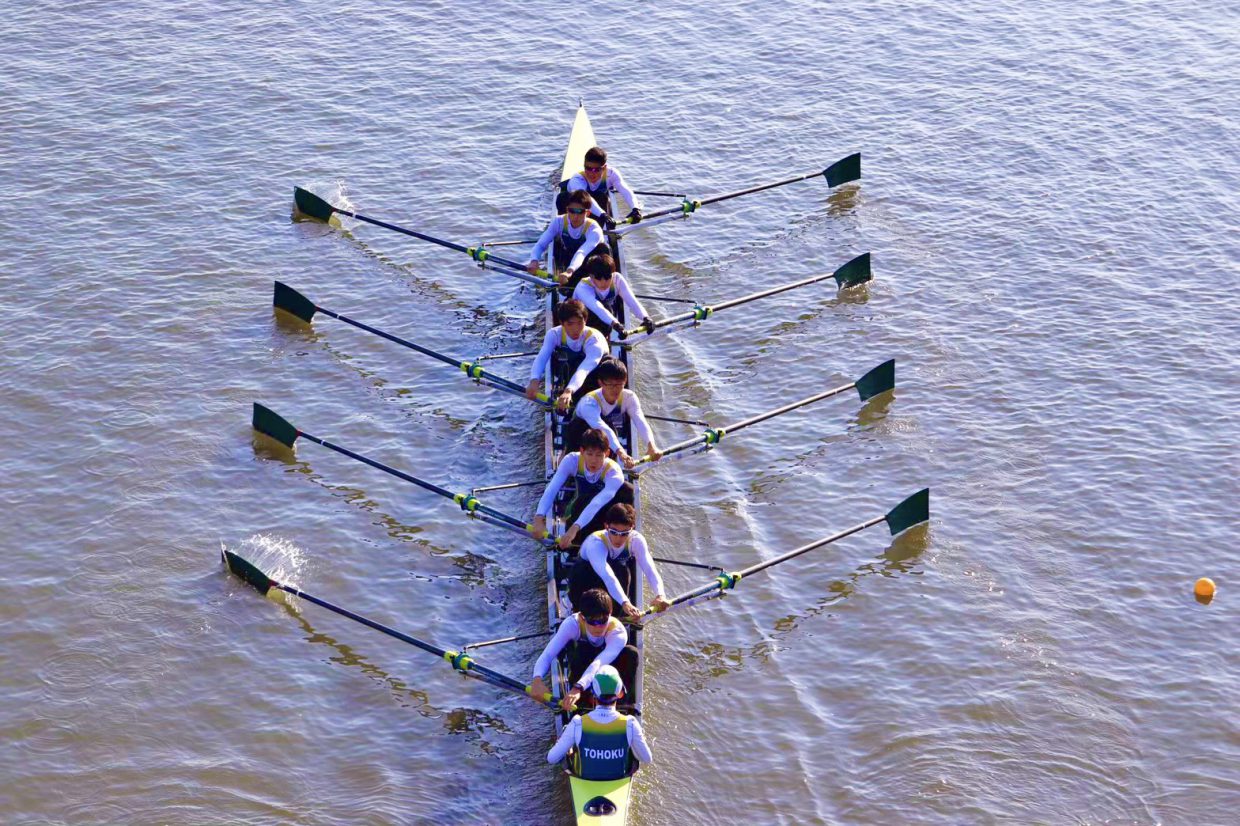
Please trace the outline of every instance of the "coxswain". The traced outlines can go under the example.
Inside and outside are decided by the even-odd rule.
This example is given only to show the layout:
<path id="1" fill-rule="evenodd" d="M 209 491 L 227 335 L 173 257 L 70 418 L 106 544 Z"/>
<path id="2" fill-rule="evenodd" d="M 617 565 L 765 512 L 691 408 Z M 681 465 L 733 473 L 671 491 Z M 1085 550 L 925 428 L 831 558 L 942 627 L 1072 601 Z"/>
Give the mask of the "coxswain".
<path id="1" fill-rule="evenodd" d="M 640 621 L 644 612 L 630 600 L 630 583 L 634 565 L 640 569 L 650 589 L 656 596 L 650 606 L 656 612 L 664 610 L 671 604 L 665 595 L 663 583 L 651 556 L 646 538 L 635 528 L 636 512 L 632 505 L 620 503 L 609 506 L 604 521 L 604 529 L 589 535 L 581 545 L 580 556 L 571 571 L 569 579 L 569 597 L 574 606 L 586 591 L 605 586 L 622 619 Z"/>
<path id="2" fill-rule="evenodd" d="M 607 152 L 602 147 L 593 147 L 586 152 L 583 171 L 570 178 L 567 183 L 567 192 L 586 191 L 591 197 L 590 212 L 610 229 L 615 226 L 609 193 L 615 192 L 621 195 L 632 207 L 627 217 L 630 223 L 639 223 L 642 217 L 639 203 L 635 195 L 626 185 L 619 171 L 607 165 Z"/>
<path id="3" fill-rule="evenodd" d="M 623 274 L 615 270 L 615 262 L 609 253 L 601 252 L 589 258 L 583 269 L 586 276 L 576 285 L 572 297 L 582 302 L 589 312 L 588 324 L 606 334 L 611 331 L 623 334 L 625 329 L 622 317 L 622 306 L 626 308 L 634 319 L 641 319 L 641 326 L 653 331 L 653 322 L 633 293 Z"/>
<path id="4" fill-rule="evenodd" d="M 564 213 L 553 218 L 536 244 L 526 269 L 536 275 L 548 247 L 554 245 L 554 264 L 559 284 L 569 284 L 575 271 L 581 267 L 586 258 L 597 250 L 605 252 L 607 248 L 602 227 L 587 214 L 592 203 L 589 195 L 582 191 L 568 194 Z"/>
<path id="5" fill-rule="evenodd" d="M 601 666 L 591 682 L 591 690 L 596 700 L 596 707 L 587 714 L 573 716 L 547 755 L 548 762 L 555 765 L 573 751 L 572 773 L 582 779 L 603 781 L 617 780 L 633 773 L 630 764 L 634 756 L 640 765 L 652 762 L 652 755 L 637 717 L 620 713 L 614 706 L 625 694 L 624 683 L 616 669 L 610 666 Z"/>
<path id="6" fill-rule="evenodd" d="M 646 444 L 646 457 L 655 462 L 664 455 L 657 447 L 652 430 L 643 413 L 638 398 L 634 392 L 626 388 L 628 373 L 624 363 L 611 357 L 602 360 L 592 374 L 599 387 L 580 397 L 576 405 L 573 418 L 564 429 L 564 441 L 567 451 L 576 449 L 582 433 L 591 428 L 601 431 L 605 436 L 612 451 L 626 468 L 634 467 L 636 460 L 624 448 L 623 437 L 627 434 L 636 454 L 638 444 Z"/>
<path id="7" fill-rule="evenodd" d="M 611 615 L 612 604 L 607 592 L 601 589 L 593 589 L 583 594 L 577 611 L 565 618 L 537 660 L 534 667 L 530 693 L 533 697 L 544 697 L 550 692 L 543 679 L 548 674 L 555 659 L 567 648 L 570 682 L 572 686 L 561 700 L 561 708 L 571 712 L 583 692 L 590 684 L 601 667 L 610 665 L 631 681 L 636 672 L 638 653 L 635 647 L 628 644 L 628 633 L 623 623 Z"/>
<path id="8" fill-rule="evenodd" d="M 614 502 L 634 504 L 634 486 L 625 480 L 623 471 L 618 463 L 609 458 L 609 446 L 606 436 L 598 430 L 590 429 L 581 434 L 579 450 L 565 455 L 545 489 L 530 528 L 530 533 L 538 539 L 547 535 L 546 522 L 561 489 L 570 478 L 574 478 L 575 490 L 572 498 L 564 509 L 563 520 L 569 526 L 557 540 L 560 549 L 568 549 L 580 534 L 587 535 L 602 528 L 607 507 Z"/>
<path id="9" fill-rule="evenodd" d="M 608 353 L 609 345 L 604 335 L 595 329 L 587 327 L 587 310 L 579 300 L 570 299 L 560 303 L 556 309 L 556 318 L 559 324 L 547 331 L 538 354 L 533 363 L 525 394 L 528 399 L 536 400 L 549 360 L 552 366 L 552 382 L 560 390 L 556 403 L 562 410 L 567 410 L 573 396 L 583 385 L 588 377 Z M 553 388 L 548 388 L 549 396 Z"/>

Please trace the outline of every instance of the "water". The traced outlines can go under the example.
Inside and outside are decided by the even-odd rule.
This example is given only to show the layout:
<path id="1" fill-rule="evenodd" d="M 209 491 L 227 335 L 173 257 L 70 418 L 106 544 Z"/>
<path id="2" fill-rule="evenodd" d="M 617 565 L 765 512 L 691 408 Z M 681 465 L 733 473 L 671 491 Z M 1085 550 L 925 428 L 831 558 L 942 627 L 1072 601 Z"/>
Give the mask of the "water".
<path id="1" fill-rule="evenodd" d="M 9 207 L 0 230 L 5 547 L 9 565 L 0 587 L 5 659 L 0 678 L 0 815 L 5 823 L 564 823 L 567 787 L 543 761 L 550 722 L 534 705 L 461 679 L 434 658 L 298 601 L 264 601 L 219 566 L 220 543 L 319 595 L 447 647 L 540 628 L 542 558 L 525 543 L 462 518 L 439 499 L 307 443 L 285 458 L 253 443 L 248 405 L 261 400 L 307 431 L 458 488 L 529 479 L 541 456 L 537 413 L 401 349 L 323 318 L 310 331 L 272 317 L 271 280 L 282 279 L 325 306 L 462 357 L 529 348 L 539 325 L 536 295 L 449 252 L 362 225 L 343 232 L 289 220 L 292 185 L 346 198 L 360 211 L 463 242 L 519 237 L 540 226 L 578 97 L 624 175 L 637 186 L 706 195 L 814 169 L 861 150 L 862 185 L 833 195 L 818 181 L 750 197 L 631 238 L 631 274 L 643 291 L 715 300 L 828 270 L 872 250 L 877 280 L 847 296 L 819 286 L 774 298 L 642 351 L 636 382 L 651 410 L 724 423 L 849 380 L 890 356 L 899 362 L 895 396 L 869 408 L 840 398 L 752 429 L 701 460 L 647 477 L 646 522 L 658 554 L 738 569 L 874 516 L 925 484 L 933 489 L 931 526 L 891 542 L 876 528 L 744 582 L 735 595 L 650 627 L 646 724 L 657 758 L 637 779 L 634 822 L 1232 823 L 1240 736 L 1232 529 L 1238 486 L 1236 271 L 1236 9 L 1194 3 L 824 7 L 814 3 L 626 6 L 587 18 L 582 7 L 457 3 L 278 8 L 160 3 L 13 4 L 1 23 L 0 170 Z M 486 650 L 485 663 L 521 676 L 537 653 L 537 642 Z M 1191 582 L 1207 574 L 1221 585 L 1212 605 L 1194 602 Z M 525 514 L 538 494 L 527 488 L 489 501 Z M 672 591 L 700 584 L 689 569 L 664 569 Z M 563 47 L 565 31 L 608 45 Z M 664 442 L 695 432 L 661 424 Z"/>

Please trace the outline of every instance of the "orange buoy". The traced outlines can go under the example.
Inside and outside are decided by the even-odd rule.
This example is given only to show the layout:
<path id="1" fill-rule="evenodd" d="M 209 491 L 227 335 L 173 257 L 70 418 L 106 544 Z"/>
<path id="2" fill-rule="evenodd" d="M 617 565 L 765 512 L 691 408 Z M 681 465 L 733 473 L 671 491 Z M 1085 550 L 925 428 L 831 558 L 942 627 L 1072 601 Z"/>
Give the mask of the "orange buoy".
<path id="1" fill-rule="evenodd" d="M 1216 588 L 1215 584 L 1211 578 L 1203 577 L 1197 580 L 1194 586 L 1194 592 L 1197 597 L 1204 599 L 1209 599 L 1214 596 Z"/>

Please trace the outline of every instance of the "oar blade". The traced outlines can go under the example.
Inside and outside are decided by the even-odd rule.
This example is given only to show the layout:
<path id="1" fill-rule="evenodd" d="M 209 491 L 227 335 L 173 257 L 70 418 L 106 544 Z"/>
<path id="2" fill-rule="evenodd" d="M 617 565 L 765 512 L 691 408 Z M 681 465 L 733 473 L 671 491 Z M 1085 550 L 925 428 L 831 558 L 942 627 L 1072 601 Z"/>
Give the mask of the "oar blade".
<path id="1" fill-rule="evenodd" d="M 890 359 L 869 371 L 856 381 L 855 386 L 860 396 L 861 401 L 866 401 L 880 394 L 893 389 L 895 385 L 895 359 Z"/>
<path id="2" fill-rule="evenodd" d="M 871 254 L 867 252 L 856 257 L 839 268 L 833 274 L 838 286 L 843 289 L 865 283 L 872 280 L 871 263 Z"/>
<path id="3" fill-rule="evenodd" d="M 925 488 L 910 496 L 890 511 L 885 518 L 889 528 L 891 535 L 895 536 L 912 527 L 927 521 L 929 517 L 929 488 Z"/>
<path id="4" fill-rule="evenodd" d="M 838 161 L 826 168 L 823 172 L 829 187 L 835 187 L 861 178 L 861 153 L 855 153 Z"/>
<path id="5" fill-rule="evenodd" d="M 302 294 L 279 281 L 274 281 L 273 306 L 293 315 L 307 323 L 311 322 L 317 309 L 316 305 Z"/>
<path id="6" fill-rule="evenodd" d="M 267 595 L 274 582 L 256 566 L 233 552 L 226 550 L 222 550 L 223 559 L 229 571 L 249 584 L 262 594 Z"/>
<path id="7" fill-rule="evenodd" d="M 329 221 L 336 209 L 327 201 L 311 192 L 300 187 L 294 187 L 295 205 L 298 211 L 307 216 L 324 222 Z"/>
<path id="8" fill-rule="evenodd" d="M 270 409 L 256 402 L 253 405 L 252 426 L 255 430 L 280 442 L 289 448 L 293 447 L 299 433 L 293 425 Z"/>

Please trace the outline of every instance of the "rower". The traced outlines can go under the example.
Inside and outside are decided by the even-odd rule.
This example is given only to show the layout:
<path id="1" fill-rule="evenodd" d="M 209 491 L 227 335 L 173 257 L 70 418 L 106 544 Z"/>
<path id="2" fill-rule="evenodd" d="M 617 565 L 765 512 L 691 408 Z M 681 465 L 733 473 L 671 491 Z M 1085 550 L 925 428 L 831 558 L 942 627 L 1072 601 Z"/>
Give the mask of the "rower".
<path id="1" fill-rule="evenodd" d="M 536 400 L 548 361 L 552 363 L 552 379 L 555 386 L 562 388 L 556 402 L 561 410 L 567 410 L 573 396 L 583 385 L 608 352 L 608 344 L 604 335 L 595 329 L 586 327 L 587 310 L 579 300 L 570 299 L 560 303 L 556 309 L 558 325 L 548 330 L 531 370 L 530 378 L 525 391 L 526 398 Z M 547 388 L 549 394 L 553 388 Z"/>
<path id="2" fill-rule="evenodd" d="M 616 669 L 610 666 L 601 666 L 590 685 L 598 705 L 587 714 L 575 716 L 564 728 L 558 740 L 548 753 L 547 759 L 550 764 L 559 763 L 573 750 L 572 774 L 587 780 L 616 780 L 634 773 L 637 767 L 629 768 L 634 756 L 640 764 L 652 763 L 652 755 L 637 717 L 616 712 L 615 705 L 625 694 L 624 683 Z"/>
<path id="3" fill-rule="evenodd" d="M 605 436 L 613 453 L 626 468 L 634 467 L 636 461 L 624 448 L 622 437 L 629 434 L 631 445 L 636 448 L 640 440 L 646 444 L 646 456 L 652 461 L 657 461 L 663 455 L 656 445 L 652 430 L 643 413 L 636 394 L 625 387 L 628 373 L 624 363 L 615 358 L 604 358 L 593 372 L 593 378 L 598 384 L 598 388 L 582 396 L 577 403 L 573 418 L 564 429 L 564 443 L 568 451 L 576 449 L 582 434 L 591 428 L 601 431 Z"/>
<path id="4" fill-rule="evenodd" d="M 608 166 L 606 150 L 596 146 L 588 150 L 585 155 L 583 171 L 570 178 L 567 183 L 567 192 L 586 191 L 591 197 L 590 213 L 609 229 L 616 225 L 612 215 L 610 192 L 619 193 L 632 208 L 627 217 L 631 223 L 638 223 L 642 217 L 639 203 L 634 193 L 628 188 L 618 170 Z"/>
<path id="5" fill-rule="evenodd" d="M 636 648 L 628 643 L 628 631 L 619 620 L 611 616 L 612 602 L 606 591 L 597 588 L 583 593 L 578 611 L 564 619 L 534 665 L 530 694 L 535 698 L 544 697 L 550 692 L 543 679 L 549 672 L 553 662 L 567 647 L 569 666 L 569 681 L 573 684 L 561 701 L 561 707 L 566 711 L 571 711 L 579 698 L 601 668 L 610 665 L 632 682 L 635 674 L 639 655 Z"/>
<path id="6" fill-rule="evenodd" d="M 589 258 L 583 268 L 587 277 L 581 280 L 575 288 L 572 297 L 582 302 L 589 312 L 588 324 L 606 334 L 611 330 L 623 335 L 625 328 L 621 319 L 623 304 L 634 317 L 642 319 L 642 326 L 652 331 L 655 325 L 632 292 L 623 274 L 615 270 L 615 261 L 607 252 L 600 252 Z"/>
<path id="7" fill-rule="evenodd" d="M 583 191 L 568 194 L 564 213 L 554 217 L 536 244 L 526 268 L 531 274 L 537 274 L 548 246 L 554 244 L 554 263 L 559 284 L 571 284 L 574 272 L 580 268 L 587 257 L 597 250 L 606 251 L 607 247 L 603 230 L 599 224 L 587 216 L 592 202 L 589 195 Z"/>
<path id="8" fill-rule="evenodd" d="M 629 596 L 630 578 L 634 562 L 641 570 L 650 588 L 656 595 L 650 607 L 655 613 L 660 612 L 671 605 L 664 593 L 663 583 L 651 557 L 645 537 L 635 529 L 636 513 L 632 505 L 620 503 L 611 505 L 604 520 L 605 528 L 588 536 L 582 544 L 579 558 L 571 571 L 569 581 L 569 597 L 574 606 L 587 590 L 605 587 L 623 619 L 639 622 L 644 612 L 632 603 Z"/>
<path id="9" fill-rule="evenodd" d="M 536 539 L 547 535 L 546 522 L 558 494 L 569 478 L 575 478 L 575 494 L 564 510 L 563 517 L 569 527 L 557 540 L 558 547 L 566 550 L 573 544 L 579 534 L 587 535 L 604 527 L 604 516 L 607 507 L 613 503 L 634 504 L 634 486 L 625 480 L 623 472 L 618 463 L 608 457 L 609 447 L 606 436 L 598 430 L 588 429 L 581 435 L 579 451 L 569 453 L 561 460 L 554 475 L 545 488 L 529 531 Z"/>

